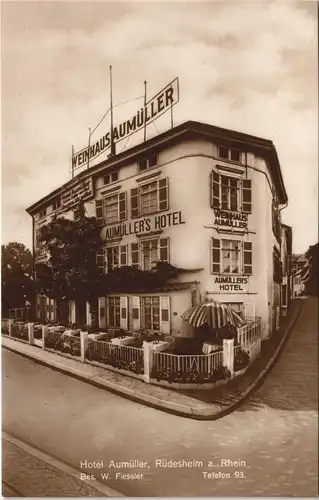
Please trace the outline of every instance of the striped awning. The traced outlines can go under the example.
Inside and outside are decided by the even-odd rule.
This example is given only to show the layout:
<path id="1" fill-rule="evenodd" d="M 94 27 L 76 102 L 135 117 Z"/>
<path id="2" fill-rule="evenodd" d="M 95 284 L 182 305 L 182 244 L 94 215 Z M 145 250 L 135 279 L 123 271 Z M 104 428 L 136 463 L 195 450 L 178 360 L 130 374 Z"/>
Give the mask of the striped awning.
<path id="1" fill-rule="evenodd" d="M 183 313 L 181 317 L 183 321 L 188 323 L 194 327 L 200 327 L 205 324 L 207 324 L 213 328 L 221 328 L 228 324 L 232 325 L 236 328 L 245 324 L 245 321 L 234 311 L 229 307 L 224 304 L 212 301 L 194 307 Z"/>

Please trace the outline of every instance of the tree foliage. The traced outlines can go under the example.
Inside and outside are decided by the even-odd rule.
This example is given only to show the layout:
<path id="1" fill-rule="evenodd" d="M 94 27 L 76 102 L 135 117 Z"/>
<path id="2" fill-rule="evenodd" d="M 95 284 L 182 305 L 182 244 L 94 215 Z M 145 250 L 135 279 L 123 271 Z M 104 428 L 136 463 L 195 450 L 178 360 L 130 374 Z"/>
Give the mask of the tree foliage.
<path id="1" fill-rule="evenodd" d="M 7 314 L 10 308 L 20 308 L 33 303 L 35 290 L 33 276 L 33 261 L 31 252 L 25 245 L 17 242 L 11 242 L 6 245 L 2 245 L 1 249 L 2 253 L 1 269 L 2 279 L 2 295 L 1 299 L 2 305 L 2 315 Z"/>
<path id="2" fill-rule="evenodd" d="M 100 278 L 96 264 L 96 253 L 101 243 L 100 238 L 100 230 L 95 217 L 87 217 L 82 203 L 75 211 L 74 221 L 60 217 L 55 217 L 41 229 L 40 239 L 49 258 L 46 263 L 37 264 L 36 269 L 38 291 L 42 291 L 46 296 L 60 300 L 67 300 L 80 298 L 90 300 L 96 296 L 96 285 Z"/>

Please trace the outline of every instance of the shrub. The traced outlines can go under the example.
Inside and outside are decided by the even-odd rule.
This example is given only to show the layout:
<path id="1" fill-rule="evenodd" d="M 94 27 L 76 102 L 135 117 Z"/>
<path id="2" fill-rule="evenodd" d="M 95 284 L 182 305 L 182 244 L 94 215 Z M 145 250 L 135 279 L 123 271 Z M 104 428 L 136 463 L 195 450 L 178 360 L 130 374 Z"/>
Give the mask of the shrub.
<path id="1" fill-rule="evenodd" d="M 236 351 L 234 359 L 234 372 L 239 371 L 245 368 L 249 365 L 249 361 L 250 359 L 249 354 L 240 348 L 237 348 Z"/>

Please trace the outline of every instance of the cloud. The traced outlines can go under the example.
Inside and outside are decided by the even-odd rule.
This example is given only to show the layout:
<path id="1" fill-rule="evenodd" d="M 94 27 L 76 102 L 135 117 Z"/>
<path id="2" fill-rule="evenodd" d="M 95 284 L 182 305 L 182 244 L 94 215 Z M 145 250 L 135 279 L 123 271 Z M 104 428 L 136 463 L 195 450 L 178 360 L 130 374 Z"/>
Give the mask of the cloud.
<path id="1" fill-rule="evenodd" d="M 180 78 L 181 104 L 175 108 L 175 124 L 192 119 L 272 139 L 277 147 L 291 205 L 284 212 L 284 221 L 293 226 L 295 251 L 301 251 L 317 240 L 317 222 L 315 218 L 317 203 L 317 45 L 316 9 L 311 2 L 271 1 L 233 2 L 176 2 L 3 2 L 2 64 L 3 228 L 3 241 L 22 238 L 30 244 L 32 235 L 23 209 L 69 178 L 69 159 L 72 143 L 77 150 L 87 145 L 88 127 L 93 127 L 109 107 L 109 65 L 113 64 L 114 101 L 118 102 L 142 95 L 144 78 L 148 80 L 148 95 L 154 94 L 176 76 Z M 135 101 L 115 110 L 115 122 L 120 121 L 133 113 L 140 101 Z M 157 130 L 164 131 L 169 121 L 165 116 L 156 123 Z M 109 126 L 106 120 L 97 132 L 98 136 Z M 148 136 L 158 133 L 152 125 L 148 130 Z M 136 136 L 130 140 L 129 147 L 141 138 Z M 305 224 L 303 220 L 312 220 L 314 224 Z"/>

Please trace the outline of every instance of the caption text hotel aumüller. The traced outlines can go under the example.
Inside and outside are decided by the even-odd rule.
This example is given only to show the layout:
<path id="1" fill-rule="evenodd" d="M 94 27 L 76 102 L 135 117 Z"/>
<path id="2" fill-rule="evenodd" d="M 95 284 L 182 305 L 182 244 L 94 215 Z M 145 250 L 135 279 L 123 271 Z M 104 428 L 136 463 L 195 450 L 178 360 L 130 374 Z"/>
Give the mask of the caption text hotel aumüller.
<path id="1" fill-rule="evenodd" d="M 85 469 L 86 472 L 81 472 L 80 477 L 81 480 L 104 481 L 112 480 L 127 481 L 143 480 L 146 473 L 153 472 L 160 469 L 165 470 L 186 468 L 191 469 L 198 469 L 202 478 L 210 480 L 213 479 L 246 479 L 245 473 L 246 461 L 238 459 L 239 460 L 222 459 L 219 461 L 205 461 L 193 459 L 194 460 L 177 460 L 155 459 L 153 463 L 146 461 L 142 461 L 133 459 L 126 461 L 116 461 L 112 460 L 106 461 L 91 461 L 84 460 L 80 462 L 80 469 Z M 87 473 L 88 468 L 91 473 Z"/>

